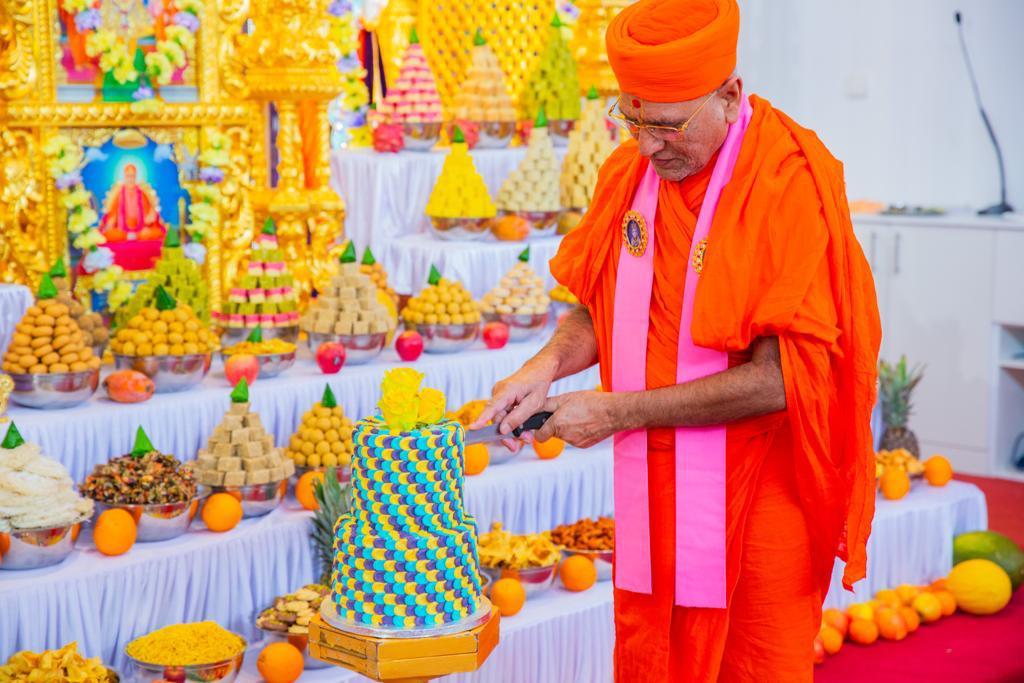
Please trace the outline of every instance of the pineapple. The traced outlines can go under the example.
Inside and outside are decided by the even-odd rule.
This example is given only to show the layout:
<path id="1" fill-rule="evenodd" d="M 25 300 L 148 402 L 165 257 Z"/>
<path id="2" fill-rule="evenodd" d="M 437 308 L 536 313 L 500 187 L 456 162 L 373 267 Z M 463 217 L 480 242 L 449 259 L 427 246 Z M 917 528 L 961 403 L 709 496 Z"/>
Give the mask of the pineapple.
<path id="1" fill-rule="evenodd" d="M 879 447 L 880 451 L 893 451 L 906 448 L 915 458 L 921 457 L 917 437 L 908 427 L 908 420 L 912 410 L 911 394 L 922 378 L 923 367 L 917 366 L 908 371 L 906 357 L 902 356 L 894 366 L 882 360 L 879 365 L 879 390 L 885 429 Z"/>
<path id="2" fill-rule="evenodd" d="M 330 586 L 330 576 L 332 571 L 334 556 L 335 527 L 338 519 L 351 508 L 351 494 L 349 486 L 343 486 L 338 482 L 335 468 L 327 468 L 322 482 L 314 482 L 314 496 L 319 506 L 314 515 L 311 536 L 315 546 L 322 572 L 318 583 Z"/>

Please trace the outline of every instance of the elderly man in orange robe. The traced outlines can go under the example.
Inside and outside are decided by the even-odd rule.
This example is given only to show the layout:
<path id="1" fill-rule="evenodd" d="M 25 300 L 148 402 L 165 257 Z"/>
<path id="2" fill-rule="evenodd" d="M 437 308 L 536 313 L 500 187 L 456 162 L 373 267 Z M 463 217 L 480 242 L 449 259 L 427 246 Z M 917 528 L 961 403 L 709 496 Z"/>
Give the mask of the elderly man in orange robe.
<path id="1" fill-rule="evenodd" d="M 549 343 L 518 372 L 498 384 L 477 426 L 495 418 L 506 434 L 539 410 L 552 413 L 534 439 L 558 436 L 582 448 L 614 436 L 616 549 L 615 564 L 615 668 L 618 681 L 812 681 L 812 647 L 836 556 L 844 560 L 846 587 L 865 575 L 865 546 L 873 513 L 874 473 L 869 417 L 874 401 L 880 330 L 872 277 L 851 227 L 841 167 L 815 135 L 759 97 L 745 93 L 735 71 L 739 13 L 735 0 L 642 0 L 624 9 L 607 30 L 607 52 L 622 92 L 612 117 L 632 135 L 603 165 L 589 210 L 577 230 L 566 236 L 551 266 L 554 276 L 578 297 L 582 306 L 563 319 Z M 551 382 L 586 368 L 599 361 L 604 390 L 548 396 Z"/>

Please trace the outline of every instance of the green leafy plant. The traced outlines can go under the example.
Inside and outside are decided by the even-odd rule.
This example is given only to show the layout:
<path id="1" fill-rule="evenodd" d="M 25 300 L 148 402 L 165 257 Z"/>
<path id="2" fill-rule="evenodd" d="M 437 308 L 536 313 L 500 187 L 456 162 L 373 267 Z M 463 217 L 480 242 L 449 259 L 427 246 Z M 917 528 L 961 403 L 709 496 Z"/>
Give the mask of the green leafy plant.
<path id="1" fill-rule="evenodd" d="M 323 481 L 315 481 L 313 489 L 314 497 L 319 506 L 314 515 L 311 536 L 315 546 L 321 570 L 319 583 L 329 585 L 334 556 L 335 527 L 339 518 L 351 509 L 351 486 L 341 486 L 338 480 L 335 468 L 326 468 Z"/>

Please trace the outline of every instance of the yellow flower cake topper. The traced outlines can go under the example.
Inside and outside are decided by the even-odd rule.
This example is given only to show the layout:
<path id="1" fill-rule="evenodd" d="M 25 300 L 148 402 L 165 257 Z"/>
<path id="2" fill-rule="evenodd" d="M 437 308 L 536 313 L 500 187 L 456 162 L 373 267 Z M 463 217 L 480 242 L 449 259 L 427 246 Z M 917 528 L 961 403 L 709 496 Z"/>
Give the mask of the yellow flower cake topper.
<path id="1" fill-rule="evenodd" d="M 410 368 L 399 368 L 386 372 L 381 385 L 382 397 L 378 405 L 387 427 L 393 432 L 409 431 L 420 425 L 436 424 L 444 418 L 446 401 L 443 392 L 433 388 L 419 389 L 425 375 Z"/>

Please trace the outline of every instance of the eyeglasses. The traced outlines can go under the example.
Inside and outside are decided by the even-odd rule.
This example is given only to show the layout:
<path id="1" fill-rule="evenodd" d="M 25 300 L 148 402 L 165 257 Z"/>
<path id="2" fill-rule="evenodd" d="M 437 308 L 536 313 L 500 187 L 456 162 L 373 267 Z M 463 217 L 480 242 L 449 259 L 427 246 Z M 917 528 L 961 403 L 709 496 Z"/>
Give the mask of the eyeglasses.
<path id="1" fill-rule="evenodd" d="M 703 100 L 694 112 L 681 124 L 677 126 L 647 124 L 630 119 L 623 115 L 619 109 L 619 99 L 617 98 L 606 114 L 607 118 L 634 138 L 638 138 L 640 130 L 645 130 L 655 138 L 666 141 L 674 141 L 681 140 L 685 135 L 686 131 L 700 111 L 718 92 L 713 92 Z M 641 106 L 641 118 L 643 115 L 643 111 Z"/>

